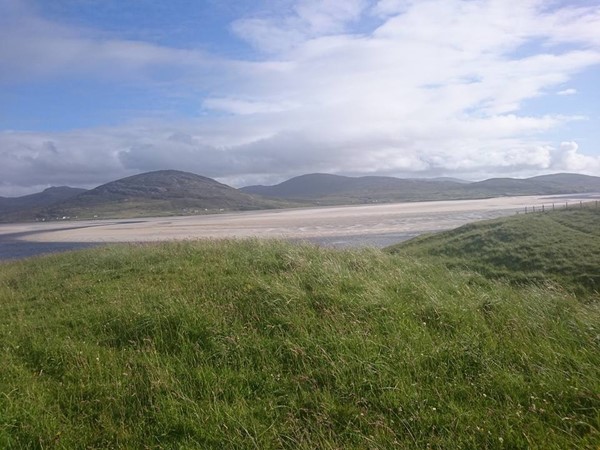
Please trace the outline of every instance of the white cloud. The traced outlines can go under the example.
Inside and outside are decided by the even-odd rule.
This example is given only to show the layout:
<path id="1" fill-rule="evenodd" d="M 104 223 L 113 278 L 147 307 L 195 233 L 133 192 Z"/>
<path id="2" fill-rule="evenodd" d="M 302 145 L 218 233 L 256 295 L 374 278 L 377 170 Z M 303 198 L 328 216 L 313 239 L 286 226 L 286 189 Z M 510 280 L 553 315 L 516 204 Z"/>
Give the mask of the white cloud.
<path id="1" fill-rule="evenodd" d="M 368 4 L 367 0 L 300 0 L 294 3 L 287 15 L 245 18 L 235 21 L 232 25 L 232 29 L 236 34 L 262 51 L 273 53 L 289 50 L 310 38 L 344 32 L 348 24 L 359 19 Z"/>
<path id="2" fill-rule="evenodd" d="M 520 109 L 530 99 L 553 94 L 578 74 L 600 63 L 600 8 L 548 7 L 546 2 L 530 0 L 515 3 L 502 0 L 383 0 L 370 5 L 362 1 L 315 1 L 296 2 L 285 15 L 269 15 L 240 19 L 232 25 L 235 32 L 266 53 L 257 61 L 226 61 L 199 53 L 134 42 L 111 40 L 42 22 L 41 34 L 24 45 L 26 31 L 0 32 L 13 37 L 20 52 L 4 49 L 0 61 L 24 74 L 31 57 L 40 63 L 34 69 L 39 77 L 64 73 L 73 64 L 90 76 L 97 69 L 108 77 L 139 79 L 152 78 L 153 66 L 164 65 L 178 69 L 181 92 L 215 72 L 219 82 L 211 83 L 206 96 L 197 99 L 207 116 L 180 122 L 144 122 L 107 129 L 59 133 L 0 133 L 0 177 L 13 185 L 50 183 L 60 179 L 72 184 L 101 182 L 134 172 L 173 167 L 242 184 L 273 181 L 306 172 L 369 173 L 410 176 L 451 175 L 474 177 L 528 174 L 551 171 L 577 171 L 600 175 L 600 157 L 587 155 L 572 142 L 560 144 L 545 135 L 580 117 L 541 113 L 524 115 Z M 351 32 L 362 16 L 378 23 L 369 31 Z M 564 96 L 576 87 L 557 92 Z"/>
<path id="3" fill-rule="evenodd" d="M 258 101 L 247 101 L 242 99 L 230 98 L 209 98 L 203 102 L 203 107 L 213 110 L 218 110 L 235 114 L 243 115 L 247 115 L 269 113 L 281 112 L 293 109 L 296 105 L 289 103 L 285 103 Z"/>
<path id="4" fill-rule="evenodd" d="M 185 79 L 192 71 L 196 76 L 217 62 L 203 52 L 170 48 L 140 41 L 126 40 L 108 36 L 100 31 L 63 25 L 49 21 L 36 15 L 22 3 L 4 0 L 4 4 L 0 3 L 0 59 L 2 70 L 0 70 L 0 83 L 17 83 L 67 77 L 82 77 L 121 82 L 152 82 L 156 70 L 176 66 L 178 80 Z"/>
<path id="5" fill-rule="evenodd" d="M 587 156 L 578 152 L 579 146 L 576 142 L 570 141 L 561 143 L 559 148 L 555 150 L 555 157 L 553 163 L 552 168 L 556 167 L 563 171 L 576 172 L 596 174 L 600 174 L 600 157 Z"/>
<path id="6" fill-rule="evenodd" d="M 414 6 L 417 2 L 417 0 L 380 0 L 373 6 L 372 11 L 373 13 L 380 16 L 385 17 L 391 16 L 406 12 L 410 7 Z"/>
<path id="7" fill-rule="evenodd" d="M 564 96 L 574 95 L 577 94 L 577 90 L 573 88 L 569 88 L 567 89 L 561 90 L 557 92 L 557 95 Z"/>

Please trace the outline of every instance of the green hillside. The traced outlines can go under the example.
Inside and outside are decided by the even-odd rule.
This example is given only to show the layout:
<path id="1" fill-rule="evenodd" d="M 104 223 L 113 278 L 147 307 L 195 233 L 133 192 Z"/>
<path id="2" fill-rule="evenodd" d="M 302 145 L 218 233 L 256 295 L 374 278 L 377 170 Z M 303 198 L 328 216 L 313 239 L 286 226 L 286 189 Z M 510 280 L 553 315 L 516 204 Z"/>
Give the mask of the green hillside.
<path id="1" fill-rule="evenodd" d="M 477 182 L 468 182 L 446 178 L 426 179 L 403 179 L 392 177 L 376 176 L 351 177 L 328 174 L 316 173 L 295 177 L 276 185 L 270 186 L 259 185 L 243 187 L 241 191 L 266 197 L 299 200 L 314 204 L 362 204 L 366 203 L 486 198 L 490 197 L 528 195 L 545 195 L 600 192 L 600 177 L 563 173 L 539 176 L 525 179 L 505 178 L 495 178 Z"/>
<path id="2" fill-rule="evenodd" d="M 266 209 L 289 206 L 289 202 L 261 198 L 247 194 L 212 179 L 191 173 L 173 170 L 162 170 L 127 177 L 102 185 L 40 211 L 36 211 L 36 218 L 50 220 L 63 217 L 76 218 L 124 218 L 152 216 L 188 215 L 232 211 Z"/>
<path id="3" fill-rule="evenodd" d="M 273 242 L 207 242 L 115 246 L 1 264 L 0 274 L 0 448 L 296 449 L 487 448 L 597 449 L 600 443 L 600 303 L 576 297 L 558 286 L 516 286 L 509 282 L 489 279 L 468 270 L 456 270 L 426 258 L 403 257 L 375 250 L 339 251 Z"/>
<path id="4" fill-rule="evenodd" d="M 453 230 L 432 235 L 423 236 L 387 249 L 406 256 L 431 257 L 441 261 L 452 267 L 467 267 L 493 277 L 503 277 L 517 283 L 554 281 L 577 292 L 586 291 L 600 291 L 600 207 L 594 202 L 577 208 L 517 215 L 511 217 L 469 224 Z"/>
<path id="5" fill-rule="evenodd" d="M 298 176 L 274 186 L 249 186 L 241 188 L 241 192 L 275 198 L 300 200 L 315 204 L 359 204 L 377 202 L 406 201 L 460 198 L 465 195 L 462 191 L 464 182 L 435 179 L 431 180 L 421 179 L 401 179 L 393 177 L 375 176 L 351 177 L 328 174 L 317 173 Z"/>
<path id="6" fill-rule="evenodd" d="M 11 222 L 23 220 L 30 220 L 39 212 L 46 208 L 74 197 L 86 191 L 85 189 L 72 188 L 67 186 L 61 186 L 59 187 L 50 187 L 41 192 L 24 196 L 8 198 L 0 197 L 0 222 Z"/>
<path id="7" fill-rule="evenodd" d="M 380 176 L 351 177 L 319 173 L 298 176 L 273 186 L 249 186 L 236 189 L 209 178 L 191 173 L 174 170 L 160 170 L 140 174 L 113 181 L 87 191 L 68 187 L 50 188 L 41 193 L 15 198 L 0 198 L 0 222 L 103 218 L 128 218 L 158 216 L 189 215 L 235 211 L 331 205 L 342 205 L 437 200 L 473 199 L 513 195 L 540 195 L 600 192 L 600 178 L 576 174 L 553 174 L 524 179 L 504 178 L 473 182 L 450 178 L 408 179 Z"/>

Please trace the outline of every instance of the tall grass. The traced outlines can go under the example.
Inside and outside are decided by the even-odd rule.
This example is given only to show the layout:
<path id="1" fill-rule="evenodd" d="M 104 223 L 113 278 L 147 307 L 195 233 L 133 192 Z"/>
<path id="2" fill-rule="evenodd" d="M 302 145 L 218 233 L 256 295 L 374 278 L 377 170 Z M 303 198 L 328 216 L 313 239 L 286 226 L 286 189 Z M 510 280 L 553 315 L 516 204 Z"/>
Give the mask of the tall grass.
<path id="1" fill-rule="evenodd" d="M 455 268 L 465 267 L 490 277 L 506 279 L 518 284 L 555 282 L 586 299 L 592 296 L 598 301 L 600 288 L 600 210 L 594 202 L 573 209 L 542 212 L 468 224 L 451 231 L 425 236 L 391 247 L 388 251 L 411 257 L 433 259 Z"/>
<path id="2" fill-rule="evenodd" d="M 492 281 L 470 271 L 448 269 L 444 265 L 371 250 L 337 251 L 273 242 L 225 241 L 115 246 L 0 265 L 0 448 L 213 448 L 217 449 L 412 448 L 597 448 L 600 443 L 600 311 L 597 302 L 581 302 L 558 284 L 518 288 L 505 281 Z"/>

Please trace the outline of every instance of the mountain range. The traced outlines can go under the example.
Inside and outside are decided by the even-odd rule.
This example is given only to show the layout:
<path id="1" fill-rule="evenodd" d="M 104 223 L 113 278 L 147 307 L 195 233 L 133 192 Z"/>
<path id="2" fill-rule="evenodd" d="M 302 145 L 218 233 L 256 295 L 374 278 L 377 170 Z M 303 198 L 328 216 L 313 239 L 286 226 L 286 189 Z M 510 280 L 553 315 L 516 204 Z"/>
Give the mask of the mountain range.
<path id="1" fill-rule="evenodd" d="M 405 179 L 377 176 L 351 177 L 317 173 L 298 176 L 276 185 L 268 186 L 257 185 L 236 189 L 203 176 L 175 170 L 163 170 L 131 176 L 107 183 L 90 190 L 65 187 L 53 187 L 36 194 L 13 198 L 0 197 L 0 222 L 19 221 L 97 218 L 122 218 L 152 216 L 185 215 L 304 206 L 378 203 L 411 201 L 464 199 L 503 196 L 564 194 L 590 192 L 600 192 L 600 177 L 572 174 L 557 174 L 540 176 L 524 179 L 496 178 L 475 182 L 447 178 L 429 179 Z"/>
<path id="2" fill-rule="evenodd" d="M 246 193 L 270 197 L 300 200 L 318 201 L 322 203 L 367 203 L 377 200 L 386 201 L 393 201 L 426 199 L 440 194 L 463 184 L 454 181 L 436 180 L 403 179 L 379 176 L 349 177 L 336 175 L 315 173 L 299 176 L 273 186 L 250 186 L 239 189 Z"/>
<path id="3" fill-rule="evenodd" d="M 0 221 L 14 221 L 22 218 L 26 220 L 31 218 L 35 215 L 35 211 L 43 209 L 51 205 L 63 202 L 85 192 L 85 189 L 75 188 L 64 186 L 58 187 L 50 187 L 41 192 L 19 197 L 0 197 Z"/>
<path id="4" fill-rule="evenodd" d="M 162 170 L 131 176 L 107 183 L 90 190 L 80 190 L 76 194 L 63 198 L 51 198 L 45 195 L 46 203 L 39 201 L 34 205 L 25 197 L 11 199 L 11 209 L 5 209 L 0 201 L 0 221 L 13 221 L 100 218 L 123 218 L 153 216 L 186 215 L 227 211 L 236 211 L 277 208 L 289 206 L 289 202 L 257 197 L 243 192 L 212 179 L 191 173 L 173 170 Z M 19 208 L 19 201 L 24 200 Z"/>
<path id="5" fill-rule="evenodd" d="M 600 177 L 563 173 L 523 179 L 505 178 L 494 178 L 478 182 L 466 182 L 462 180 L 444 178 L 440 179 L 403 179 L 377 176 L 351 177 L 327 174 L 312 174 L 299 176 L 272 186 L 257 185 L 240 188 L 243 192 L 267 197 L 309 202 L 321 204 L 374 203 L 380 202 L 461 199 L 493 197 L 498 196 L 539 195 L 564 194 L 588 192 L 600 192 Z"/>

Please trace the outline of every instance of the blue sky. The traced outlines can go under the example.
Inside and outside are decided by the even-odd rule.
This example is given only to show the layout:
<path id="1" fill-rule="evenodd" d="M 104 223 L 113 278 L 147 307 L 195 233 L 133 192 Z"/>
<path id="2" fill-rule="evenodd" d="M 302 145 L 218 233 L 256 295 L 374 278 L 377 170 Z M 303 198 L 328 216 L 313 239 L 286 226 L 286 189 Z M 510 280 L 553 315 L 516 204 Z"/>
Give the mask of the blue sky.
<path id="1" fill-rule="evenodd" d="M 452 176 L 478 180 L 500 175 L 522 177 L 555 172 L 574 172 L 600 175 L 600 4 L 596 1 L 523 0 L 517 3 L 498 0 L 262 0 L 258 1 L 194 0 L 0 0 L 0 195 L 22 195 L 54 184 L 90 187 L 121 177 L 150 170 L 173 168 L 192 171 L 236 186 L 258 183 L 273 183 L 302 173 L 323 172 L 353 175 L 374 174 L 414 177 Z"/>

